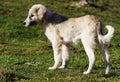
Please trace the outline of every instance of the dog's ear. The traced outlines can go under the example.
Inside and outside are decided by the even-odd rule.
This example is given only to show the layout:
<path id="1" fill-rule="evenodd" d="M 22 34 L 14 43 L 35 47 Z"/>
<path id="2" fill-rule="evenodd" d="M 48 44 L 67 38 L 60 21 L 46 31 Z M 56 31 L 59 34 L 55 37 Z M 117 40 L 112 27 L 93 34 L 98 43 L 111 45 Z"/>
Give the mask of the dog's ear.
<path id="1" fill-rule="evenodd" d="M 44 15 L 46 12 L 46 8 L 44 7 L 39 7 L 36 11 L 38 14 L 39 20 L 42 20 L 44 16 Z"/>

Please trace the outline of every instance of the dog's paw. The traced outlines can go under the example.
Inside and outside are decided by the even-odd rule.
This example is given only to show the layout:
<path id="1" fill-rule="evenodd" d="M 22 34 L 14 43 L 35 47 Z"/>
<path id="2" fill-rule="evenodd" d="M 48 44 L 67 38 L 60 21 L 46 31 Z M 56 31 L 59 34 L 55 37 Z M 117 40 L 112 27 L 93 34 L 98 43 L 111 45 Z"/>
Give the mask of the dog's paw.
<path id="1" fill-rule="evenodd" d="M 110 70 L 106 70 L 105 75 L 109 75 L 110 74 Z"/>
<path id="2" fill-rule="evenodd" d="M 110 70 L 110 66 L 107 66 L 105 73 L 107 75 L 109 75 L 111 71 Z"/>
<path id="3" fill-rule="evenodd" d="M 50 67 L 47 69 L 51 70 L 55 70 L 57 68 L 53 67 Z"/>
<path id="4" fill-rule="evenodd" d="M 64 69 L 66 67 L 64 66 L 60 66 L 59 69 Z"/>
<path id="5" fill-rule="evenodd" d="M 84 72 L 82 73 L 84 74 L 89 74 L 91 72 L 86 71 Z"/>

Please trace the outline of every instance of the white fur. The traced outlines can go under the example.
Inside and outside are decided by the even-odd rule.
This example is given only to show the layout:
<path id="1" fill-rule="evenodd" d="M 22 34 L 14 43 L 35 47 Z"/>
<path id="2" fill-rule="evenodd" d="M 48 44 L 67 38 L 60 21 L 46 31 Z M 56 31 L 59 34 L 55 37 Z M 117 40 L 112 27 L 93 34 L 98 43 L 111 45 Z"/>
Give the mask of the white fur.
<path id="1" fill-rule="evenodd" d="M 43 28 L 45 32 L 45 34 L 48 38 L 52 44 L 54 56 L 54 60 L 55 62 L 53 66 L 48 68 L 51 70 L 55 70 L 57 68 L 65 68 L 67 64 L 66 64 L 69 59 L 70 51 L 68 44 L 71 42 L 75 43 L 76 44 L 80 41 L 81 41 L 83 45 L 89 60 L 89 65 L 87 71 L 84 72 L 84 74 L 89 74 L 91 71 L 93 67 L 95 60 L 94 52 L 95 44 L 99 44 L 98 45 L 100 48 L 101 52 L 102 52 L 106 67 L 106 74 L 109 74 L 110 70 L 109 54 L 108 53 L 107 49 L 106 42 L 110 41 L 110 40 L 112 37 L 114 32 L 114 28 L 111 26 L 110 25 L 106 26 L 108 30 L 108 32 L 106 35 L 102 35 L 102 30 L 99 30 L 103 28 L 103 27 L 102 23 L 96 17 L 92 15 L 87 15 L 82 17 L 74 18 L 70 18 L 64 21 L 61 19 L 63 19 L 59 14 L 53 21 L 53 18 L 49 19 L 50 16 L 53 16 L 54 18 L 54 13 L 50 11 L 44 6 L 40 4 L 36 4 L 38 5 L 33 5 L 29 12 L 29 14 L 26 20 L 25 21 L 25 25 L 26 27 L 30 25 L 30 21 L 35 21 L 38 23 L 42 21 Z M 33 14 L 34 14 L 35 19 L 30 18 L 32 13 Z M 60 61 L 62 62 L 61 66 L 59 66 Z M 34 12 L 38 9 L 41 9 L 36 12 Z M 57 21 L 59 22 L 56 22 Z"/>
<path id="2" fill-rule="evenodd" d="M 110 40 L 113 36 L 114 30 L 112 26 L 110 25 L 106 25 L 106 27 L 108 30 L 109 31 L 107 35 L 104 36 L 104 40 L 105 42 L 109 42 Z"/>

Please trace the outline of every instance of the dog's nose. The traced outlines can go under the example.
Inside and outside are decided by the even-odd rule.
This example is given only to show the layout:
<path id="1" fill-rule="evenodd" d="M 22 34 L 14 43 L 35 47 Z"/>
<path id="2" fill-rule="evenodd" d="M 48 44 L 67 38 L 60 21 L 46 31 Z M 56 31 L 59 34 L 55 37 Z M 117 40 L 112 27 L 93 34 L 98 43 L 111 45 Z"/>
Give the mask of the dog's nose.
<path id="1" fill-rule="evenodd" d="M 26 22 L 23 22 L 24 25 L 26 25 Z"/>

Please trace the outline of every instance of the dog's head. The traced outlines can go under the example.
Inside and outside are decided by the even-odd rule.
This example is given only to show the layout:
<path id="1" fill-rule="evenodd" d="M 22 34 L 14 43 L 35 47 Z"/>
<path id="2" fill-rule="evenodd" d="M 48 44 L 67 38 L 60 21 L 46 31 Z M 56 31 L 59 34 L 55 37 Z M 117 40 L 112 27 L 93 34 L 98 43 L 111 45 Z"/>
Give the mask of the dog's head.
<path id="1" fill-rule="evenodd" d="M 30 9 L 28 15 L 28 16 L 24 22 L 24 25 L 27 27 L 32 25 L 36 25 L 38 22 L 42 21 L 47 10 L 46 7 L 40 4 L 35 4 L 37 5 L 33 5 Z"/>

